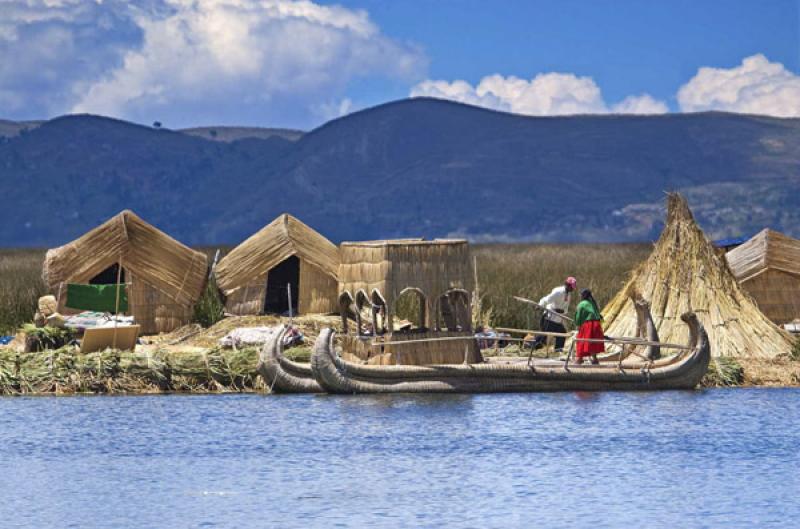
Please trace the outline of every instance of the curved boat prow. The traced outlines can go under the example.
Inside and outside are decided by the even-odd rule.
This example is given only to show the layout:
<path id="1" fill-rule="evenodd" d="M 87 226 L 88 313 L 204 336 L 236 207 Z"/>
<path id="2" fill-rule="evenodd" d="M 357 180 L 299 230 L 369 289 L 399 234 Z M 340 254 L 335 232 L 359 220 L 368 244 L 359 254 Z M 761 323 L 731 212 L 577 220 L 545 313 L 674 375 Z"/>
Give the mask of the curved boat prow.
<path id="1" fill-rule="evenodd" d="M 281 330 L 273 335 L 264 345 L 259 356 L 259 361 L 257 369 L 270 391 L 285 393 L 319 393 L 324 391 L 313 377 L 310 366 L 287 359 L 283 354 L 283 339 L 288 329 L 284 325 Z"/>
<path id="2" fill-rule="evenodd" d="M 685 376 L 686 382 L 685 389 L 693 389 L 699 384 L 707 372 L 711 357 L 711 351 L 710 344 L 706 330 L 699 320 L 694 312 L 687 312 L 681 315 L 681 320 L 689 326 L 689 345 L 691 351 L 684 363 L 688 367 L 688 371 Z"/>
<path id="3" fill-rule="evenodd" d="M 640 335 L 645 337 L 650 342 L 659 342 L 660 340 L 650 309 L 650 302 L 642 297 L 638 297 L 633 300 L 635 309 L 637 314 L 637 323 Z M 648 345 L 645 350 L 643 356 L 647 359 L 652 361 L 661 358 L 661 350 L 659 346 L 655 345 Z"/>
<path id="4" fill-rule="evenodd" d="M 650 302 L 645 299 L 639 294 L 635 292 L 629 296 L 635 308 L 637 319 L 636 324 L 637 328 L 635 337 L 644 339 L 650 342 L 660 342 L 659 335 L 650 310 Z M 615 362 L 620 361 L 620 357 L 624 360 L 631 356 L 636 345 L 625 345 L 621 351 L 600 355 L 601 362 Z M 654 361 L 661 358 L 661 347 L 657 345 L 651 344 L 646 346 L 643 352 L 634 356 L 650 361 Z"/>

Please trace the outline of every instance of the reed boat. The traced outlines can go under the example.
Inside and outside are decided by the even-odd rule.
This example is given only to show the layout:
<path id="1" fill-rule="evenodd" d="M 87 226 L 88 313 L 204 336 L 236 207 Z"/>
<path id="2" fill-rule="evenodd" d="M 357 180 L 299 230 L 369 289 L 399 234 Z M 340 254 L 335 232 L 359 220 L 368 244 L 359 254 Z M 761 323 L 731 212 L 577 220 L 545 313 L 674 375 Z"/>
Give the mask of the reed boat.
<path id="1" fill-rule="evenodd" d="M 279 332 L 273 334 L 272 338 L 266 342 L 260 354 L 257 370 L 271 392 L 286 393 L 320 393 L 324 391 L 314 378 L 309 363 L 302 363 L 289 360 L 283 353 L 283 339 L 289 327 L 284 326 Z"/>
<path id="2" fill-rule="evenodd" d="M 311 359 L 311 371 L 320 388 L 328 393 L 343 394 L 370 393 L 469 393 L 554 391 L 647 390 L 694 389 L 707 371 L 711 353 L 707 333 L 695 314 L 689 311 L 680 317 L 689 328 L 689 344 L 677 354 L 655 360 L 645 358 L 635 361 L 602 362 L 598 365 L 574 365 L 563 361 L 546 359 L 502 364 L 492 363 L 419 366 L 413 365 L 366 365 L 350 362 L 341 358 L 334 349 L 334 330 L 323 329 L 315 344 Z"/>

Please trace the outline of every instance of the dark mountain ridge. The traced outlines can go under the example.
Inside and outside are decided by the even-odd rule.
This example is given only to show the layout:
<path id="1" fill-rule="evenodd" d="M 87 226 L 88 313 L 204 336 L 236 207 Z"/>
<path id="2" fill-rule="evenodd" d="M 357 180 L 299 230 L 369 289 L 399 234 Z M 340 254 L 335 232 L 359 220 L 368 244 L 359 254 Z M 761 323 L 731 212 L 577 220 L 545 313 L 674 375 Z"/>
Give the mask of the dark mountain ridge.
<path id="1" fill-rule="evenodd" d="M 598 115 L 530 118 L 439 100 L 421 98 L 393 102 L 336 119 L 291 141 L 278 135 L 221 141 L 94 116 L 59 117 L 0 144 L 0 176 L 7 201 L 0 219 L 0 245 L 59 245 L 127 207 L 188 244 L 237 243 L 286 210 L 335 240 L 421 235 L 430 237 L 457 235 L 479 240 L 619 241 L 653 239 L 660 230 L 663 191 L 677 189 L 686 193 L 703 226 L 714 237 L 753 233 L 766 226 L 800 236 L 800 120 L 720 113 L 672 114 L 657 116 Z"/>

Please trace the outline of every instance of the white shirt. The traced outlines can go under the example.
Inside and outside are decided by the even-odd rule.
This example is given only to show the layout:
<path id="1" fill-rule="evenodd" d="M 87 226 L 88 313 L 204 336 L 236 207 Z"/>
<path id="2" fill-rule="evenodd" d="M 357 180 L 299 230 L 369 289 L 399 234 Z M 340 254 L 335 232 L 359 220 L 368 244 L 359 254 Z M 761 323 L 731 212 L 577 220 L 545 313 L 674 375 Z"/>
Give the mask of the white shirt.
<path id="1" fill-rule="evenodd" d="M 569 309 L 569 306 L 571 299 L 570 293 L 566 291 L 566 287 L 562 285 L 553 289 L 551 293 L 540 300 L 539 305 L 548 309 L 545 313 L 545 318 L 555 323 L 563 324 L 567 321 L 558 314 L 549 311 L 561 310 L 566 314 Z"/>

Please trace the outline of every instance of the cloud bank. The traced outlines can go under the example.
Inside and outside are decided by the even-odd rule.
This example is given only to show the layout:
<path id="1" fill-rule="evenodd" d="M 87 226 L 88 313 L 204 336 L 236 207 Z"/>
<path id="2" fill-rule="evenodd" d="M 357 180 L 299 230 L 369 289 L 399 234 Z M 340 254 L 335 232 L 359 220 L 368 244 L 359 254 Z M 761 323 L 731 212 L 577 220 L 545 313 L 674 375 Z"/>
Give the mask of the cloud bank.
<path id="1" fill-rule="evenodd" d="M 609 105 L 605 102 L 600 89 L 591 77 L 581 77 L 568 73 L 542 73 L 529 80 L 522 79 L 513 76 L 505 77 L 497 74 L 484 77 L 475 87 L 464 80 L 450 82 L 439 80 L 427 80 L 417 84 L 411 89 L 410 97 L 426 96 L 452 100 L 498 110 L 527 115 L 557 115 L 619 113 L 652 114 L 660 114 L 668 111 L 667 105 L 647 94 L 629 96 L 617 104 Z"/>
<path id="2" fill-rule="evenodd" d="M 322 5 L 306 0 L 155 0 L 133 3 L 110 0 L 0 0 L 0 7 L 4 12 L 0 26 L 0 53 L 4 58 L 0 71 L 0 102 L 13 109 L 41 108 L 43 115 L 66 111 L 99 113 L 147 122 L 157 118 L 169 125 L 180 121 L 247 122 L 269 120 L 295 109 L 309 121 L 331 108 L 347 108 L 346 88 L 352 80 L 373 77 L 409 83 L 421 78 L 426 66 L 426 56 L 416 47 L 387 37 L 370 19 L 366 11 Z"/>
<path id="3" fill-rule="evenodd" d="M 740 65 L 731 69 L 703 67 L 699 69 L 696 75 L 678 91 L 677 97 L 681 110 L 686 112 L 714 110 L 767 115 L 781 117 L 800 117 L 800 76 L 788 71 L 782 64 L 770 61 L 761 53 L 744 59 Z"/>
<path id="4" fill-rule="evenodd" d="M 495 74 L 484 77 L 474 86 L 465 81 L 425 80 L 415 85 L 410 92 L 411 97 L 426 96 L 452 100 L 498 110 L 530 115 L 608 114 L 662 114 L 669 111 L 667 104 L 646 93 L 629 96 L 614 104 L 609 104 L 604 100 L 600 88 L 591 77 L 580 77 L 570 73 L 542 73 L 529 80 Z M 740 65 L 729 69 L 703 67 L 677 91 L 676 98 L 680 111 L 692 112 L 713 110 L 766 115 L 780 117 L 800 117 L 800 77 L 786 69 L 782 64 L 770 61 L 761 53 L 744 59 Z"/>

